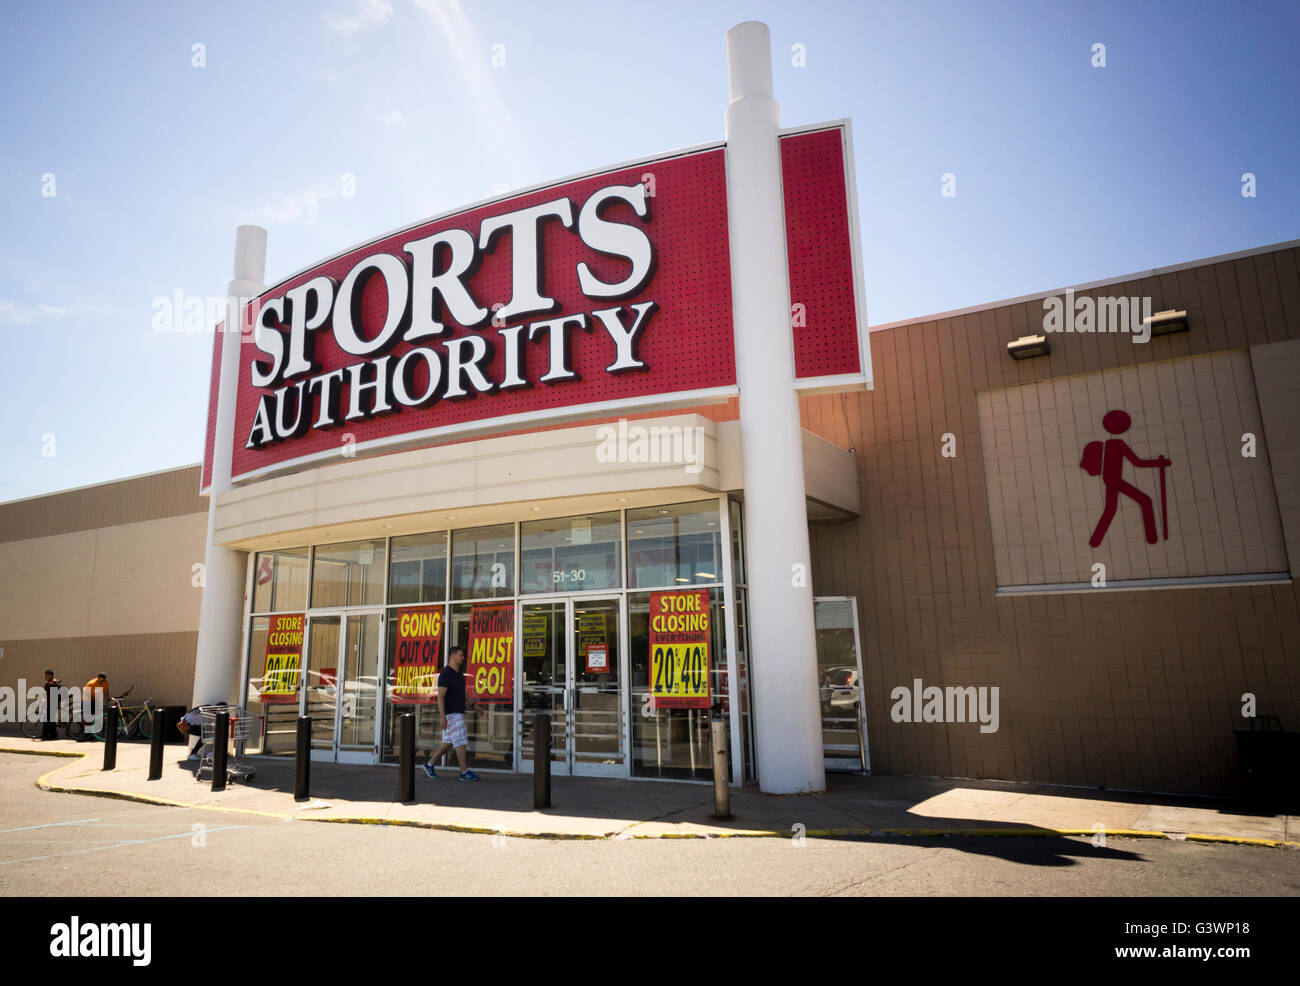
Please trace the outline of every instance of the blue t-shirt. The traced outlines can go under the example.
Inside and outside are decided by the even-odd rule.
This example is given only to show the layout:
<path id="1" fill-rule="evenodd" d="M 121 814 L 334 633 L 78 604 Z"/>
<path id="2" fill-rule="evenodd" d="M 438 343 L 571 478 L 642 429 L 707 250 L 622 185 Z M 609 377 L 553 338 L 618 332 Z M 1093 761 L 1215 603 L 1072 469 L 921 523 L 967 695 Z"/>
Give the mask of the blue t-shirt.
<path id="1" fill-rule="evenodd" d="M 465 687 L 464 674 L 448 664 L 441 671 L 438 678 L 438 688 L 447 688 L 444 710 L 445 714 L 460 713 L 465 713 Z"/>

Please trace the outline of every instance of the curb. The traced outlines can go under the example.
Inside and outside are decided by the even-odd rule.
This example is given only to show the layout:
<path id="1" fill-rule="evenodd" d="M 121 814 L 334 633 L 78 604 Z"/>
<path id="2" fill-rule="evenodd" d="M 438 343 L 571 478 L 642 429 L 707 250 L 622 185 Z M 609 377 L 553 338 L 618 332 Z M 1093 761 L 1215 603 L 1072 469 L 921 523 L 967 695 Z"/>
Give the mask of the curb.
<path id="1" fill-rule="evenodd" d="M 611 834 L 596 834 L 495 829 L 484 826 L 372 816 L 347 816 L 313 817 L 207 804 L 197 804 L 126 792 L 53 785 L 49 779 L 67 764 L 47 772 L 37 779 L 34 786 L 43 791 L 107 798 L 164 807 L 197 809 L 318 823 L 393 826 L 458 833 L 558 841 L 691 840 L 715 840 L 753 838 L 790 838 L 793 832 L 781 829 L 744 829 L 713 832 L 673 832 L 634 834 L 630 828 Z M 986 828 L 848 828 L 806 829 L 802 834 L 809 838 L 887 839 L 892 838 L 1008 838 L 1091 837 L 1099 833 L 1093 828 L 1054 828 L 1025 826 Z M 1213 834 L 1106 828 L 1101 834 L 1110 838 L 1148 839 L 1300 850 L 1300 841 L 1280 840 Z M 0 753 L 84 759 L 90 754 L 62 751 L 17 749 L 0 746 Z"/>

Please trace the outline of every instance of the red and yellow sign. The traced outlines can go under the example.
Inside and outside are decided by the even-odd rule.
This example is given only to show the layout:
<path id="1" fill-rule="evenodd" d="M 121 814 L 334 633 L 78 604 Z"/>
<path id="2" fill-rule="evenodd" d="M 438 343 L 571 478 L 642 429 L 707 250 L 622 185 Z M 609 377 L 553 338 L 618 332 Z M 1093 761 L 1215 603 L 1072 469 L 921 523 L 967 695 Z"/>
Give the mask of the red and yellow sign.
<path id="1" fill-rule="evenodd" d="M 710 625 L 709 590 L 703 589 L 651 593 L 650 605 L 650 683 L 652 697 L 656 708 L 707 708 L 711 705 L 709 670 Z"/>
<path id="2" fill-rule="evenodd" d="M 498 604 L 476 604 L 471 607 L 468 650 L 466 668 L 466 695 L 469 700 L 485 703 L 512 703 L 514 671 L 514 603 Z"/>
<path id="3" fill-rule="evenodd" d="M 301 660 L 305 614 L 290 614 L 271 617 L 266 647 L 265 664 L 260 700 L 265 704 L 289 704 L 297 701 L 301 670 Z"/>
<path id="4" fill-rule="evenodd" d="M 444 621 L 442 607 L 416 609 L 402 609 L 397 612 L 396 648 L 392 689 L 392 702 L 399 704 L 434 704 L 437 698 L 437 685 Z"/>
<path id="5" fill-rule="evenodd" d="M 587 673 L 606 673 L 610 672 L 606 614 L 602 612 L 580 613 L 577 619 L 579 657 L 585 659 L 585 666 Z"/>

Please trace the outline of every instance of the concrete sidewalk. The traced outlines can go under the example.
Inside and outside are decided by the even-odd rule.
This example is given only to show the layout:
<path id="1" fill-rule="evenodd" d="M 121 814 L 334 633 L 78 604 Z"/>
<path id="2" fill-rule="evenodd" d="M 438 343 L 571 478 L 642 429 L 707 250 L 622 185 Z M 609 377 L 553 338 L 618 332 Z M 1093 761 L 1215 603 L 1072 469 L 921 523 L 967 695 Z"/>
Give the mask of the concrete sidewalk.
<path id="1" fill-rule="evenodd" d="M 433 782 L 417 769 L 415 804 L 396 803 L 397 769 L 312 763 L 310 803 L 294 802 L 292 759 L 251 758 L 258 774 L 251 784 L 233 784 L 219 794 L 194 779 L 195 762 L 184 761 L 181 746 L 167 746 L 162 779 L 147 781 L 148 745 L 121 742 L 115 771 L 102 772 L 102 744 L 65 741 L 37 742 L 19 737 L 0 737 L 0 751 L 64 757 L 37 781 L 45 790 L 321 822 L 411 825 L 457 831 L 552 839 L 788 837 L 801 831 L 811 837 L 1093 835 L 1101 825 L 1108 837 L 1151 837 L 1300 848 L 1300 817 L 1244 813 L 1240 805 L 1196 799 L 1106 792 L 1000 782 L 884 776 L 828 776 L 828 792 L 814 796 L 766 796 L 753 787 L 732 791 L 732 820 L 712 819 L 712 787 L 696 784 L 554 777 L 551 810 L 533 810 L 530 775 L 483 774 L 479 783 L 464 783 L 449 769 Z"/>

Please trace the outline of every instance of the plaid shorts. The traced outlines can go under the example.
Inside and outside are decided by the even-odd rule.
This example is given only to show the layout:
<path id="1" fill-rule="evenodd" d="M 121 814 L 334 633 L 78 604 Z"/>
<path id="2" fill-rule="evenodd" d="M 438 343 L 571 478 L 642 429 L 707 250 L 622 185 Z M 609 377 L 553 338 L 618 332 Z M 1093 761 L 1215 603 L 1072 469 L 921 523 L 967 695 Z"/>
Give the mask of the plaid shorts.
<path id="1" fill-rule="evenodd" d="M 447 713 L 446 718 L 446 725 L 442 733 L 442 742 L 450 744 L 453 748 L 467 746 L 467 733 L 463 713 Z"/>

